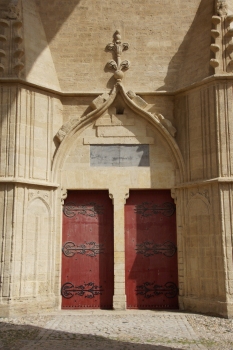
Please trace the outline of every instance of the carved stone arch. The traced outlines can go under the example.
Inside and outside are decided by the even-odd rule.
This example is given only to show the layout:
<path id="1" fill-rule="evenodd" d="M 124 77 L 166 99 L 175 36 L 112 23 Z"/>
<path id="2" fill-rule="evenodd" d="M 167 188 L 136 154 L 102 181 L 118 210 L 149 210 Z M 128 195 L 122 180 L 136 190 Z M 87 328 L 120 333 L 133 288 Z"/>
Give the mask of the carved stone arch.
<path id="1" fill-rule="evenodd" d="M 31 203 L 32 203 L 37 200 L 38 200 L 42 201 L 46 208 L 47 208 L 49 216 L 50 214 L 51 216 L 51 209 L 48 203 L 43 197 L 39 195 L 39 196 L 34 197 L 28 201 L 27 210 Z"/>
<path id="2" fill-rule="evenodd" d="M 197 203 L 197 201 L 203 202 L 203 205 L 204 203 L 206 209 L 208 210 L 208 214 L 210 215 L 210 204 L 207 198 L 200 194 L 201 193 L 196 193 L 189 201 L 186 208 L 186 218 L 188 214 L 192 207 L 192 205 Z M 202 207 L 200 206 L 194 205 L 198 208 L 198 210 Z"/>
<path id="3" fill-rule="evenodd" d="M 179 147 L 174 138 L 168 130 L 163 124 L 159 117 L 145 110 L 134 102 L 126 93 L 122 84 L 118 82 L 110 94 L 99 107 L 76 122 L 70 124 L 69 127 L 62 127 L 58 133 L 58 134 L 62 135 L 60 148 L 59 147 L 54 160 L 52 169 L 54 181 L 58 180 L 57 179 L 57 175 L 62 167 L 66 157 L 66 155 L 72 145 L 72 136 L 75 134 L 80 134 L 83 130 L 89 126 L 107 110 L 111 106 L 115 99 L 118 93 L 120 94 L 124 102 L 129 108 L 148 122 L 153 125 L 153 126 L 159 133 L 168 146 L 172 154 L 176 164 L 176 168 L 178 168 L 181 182 L 185 180 L 185 167 L 183 157 L 179 148 Z M 63 134 L 64 129 L 65 133 Z"/>

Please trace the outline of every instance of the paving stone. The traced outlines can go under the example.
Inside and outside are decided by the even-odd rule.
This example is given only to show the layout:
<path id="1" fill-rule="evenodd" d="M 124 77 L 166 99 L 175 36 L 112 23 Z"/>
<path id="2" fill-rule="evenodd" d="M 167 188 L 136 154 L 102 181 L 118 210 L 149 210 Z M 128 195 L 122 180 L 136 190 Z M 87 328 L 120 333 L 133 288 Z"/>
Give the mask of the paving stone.
<path id="1" fill-rule="evenodd" d="M 71 350 L 75 349 L 86 350 L 96 349 L 103 350 L 107 349 L 116 350 L 147 350 L 190 349 L 194 350 L 198 349 L 229 350 L 233 350 L 233 320 L 228 320 L 212 317 L 184 313 L 143 311 L 124 311 L 120 312 L 99 310 L 91 311 L 84 310 L 71 312 L 61 311 L 52 314 L 34 315 L 12 319 L 0 319 L 0 349 L 9 350 L 47 350 Z"/>

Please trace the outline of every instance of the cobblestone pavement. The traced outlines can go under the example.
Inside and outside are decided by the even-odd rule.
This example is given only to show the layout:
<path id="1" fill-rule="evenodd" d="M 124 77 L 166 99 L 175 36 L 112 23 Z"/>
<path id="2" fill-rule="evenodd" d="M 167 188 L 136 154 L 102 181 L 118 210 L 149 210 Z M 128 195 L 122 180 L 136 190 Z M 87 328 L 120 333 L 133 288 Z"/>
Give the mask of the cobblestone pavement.
<path id="1" fill-rule="evenodd" d="M 143 350 L 194 349 L 233 350 L 233 320 L 229 320 L 213 317 L 176 312 L 142 311 L 110 311 L 96 310 L 94 311 L 88 310 L 70 312 L 60 311 L 56 313 L 35 315 L 20 317 L 13 319 L 0 318 L 0 349 L 9 350 L 17 349 L 18 350 L 72 350 L 76 349 L 93 350 Z"/>

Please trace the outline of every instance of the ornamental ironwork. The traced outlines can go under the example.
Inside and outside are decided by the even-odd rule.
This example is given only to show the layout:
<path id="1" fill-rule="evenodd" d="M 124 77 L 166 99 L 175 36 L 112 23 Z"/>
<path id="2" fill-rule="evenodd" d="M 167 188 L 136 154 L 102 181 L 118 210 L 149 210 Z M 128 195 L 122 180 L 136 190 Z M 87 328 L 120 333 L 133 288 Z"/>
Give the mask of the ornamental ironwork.
<path id="1" fill-rule="evenodd" d="M 155 244 L 154 242 L 150 242 L 146 241 L 140 244 L 137 244 L 135 249 L 138 254 L 142 254 L 146 257 L 149 257 L 154 255 L 161 254 L 165 255 L 167 257 L 173 257 L 177 250 L 177 248 L 173 242 L 168 241 L 162 244 Z"/>
<path id="2" fill-rule="evenodd" d="M 134 210 L 135 213 L 139 214 L 143 217 L 147 217 L 155 215 L 160 213 L 167 217 L 169 217 L 173 215 L 176 209 L 175 204 L 171 202 L 166 202 L 162 204 L 154 204 L 152 201 L 151 203 L 147 202 L 143 202 L 143 203 L 136 206 Z"/>
<path id="3" fill-rule="evenodd" d="M 92 282 L 86 283 L 82 285 L 78 286 L 74 286 L 72 283 L 68 282 L 64 284 L 61 289 L 61 294 L 64 298 L 69 299 L 76 295 L 87 298 L 91 299 L 95 297 L 93 296 L 100 295 L 101 295 L 103 291 L 102 286 L 97 286 Z"/>
<path id="4" fill-rule="evenodd" d="M 169 298 L 173 298 L 177 296 L 179 291 L 178 288 L 175 283 L 171 282 L 167 282 L 164 286 L 159 285 L 154 282 L 150 283 L 151 282 L 145 282 L 145 283 L 141 285 L 136 287 L 136 291 L 135 289 L 137 295 L 141 295 L 148 299 L 152 297 L 155 297 L 163 294 L 165 297 Z"/>
<path id="5" fill-rule="evenodd" d="M 103 214 L 103 206 L 98 204 L 94 202 L 92 202 L 85 204 L 81 205 L 77 205 L 74 203 L 68 203 L 64 205 L 64 210 L 63 208 L 64 215 L 68 217 L 69 218 L 71 218 L 78 214 L 91 217 L 95 217 L 98 215 Z"/>
<path id="6" fill-rule="evenodd" d="M 104 245 L 102 244 L 98 244 L 95 242 L 86 242 L 80 245 L 77 245 L 73 242 L 69 241 L 65 243 L 62 249 L 63 254 L 67 257 L 73 257 L 76 253 L 78 254 L 85 255 L 91 257 L 95 257 L 99 254 L 103 253 L 104 251 Z"/>

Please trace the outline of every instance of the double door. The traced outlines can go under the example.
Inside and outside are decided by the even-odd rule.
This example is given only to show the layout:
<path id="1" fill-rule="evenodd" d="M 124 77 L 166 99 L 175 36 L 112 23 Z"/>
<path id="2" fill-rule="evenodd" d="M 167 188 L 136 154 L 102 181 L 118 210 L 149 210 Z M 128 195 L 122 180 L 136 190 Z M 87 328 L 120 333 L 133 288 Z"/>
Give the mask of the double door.
<path id="1" fill-rule="evenodd" d="M 175 205 L 168 190 L 144 190 L 142 191 L 131 191 L 125 207 L 125 280 L 127 303 L 127 308 L 152 309 L 178 309 L 178 291 Z M 63 210 L 62 274 L 62 284 L 61 289 L 63 309 L 72 308 L 96 308 L 111 309 L 113 305 L 114 283 L 114 254 L 113 231 L 113 205 L 107 191 L 69 191 Z"/>

